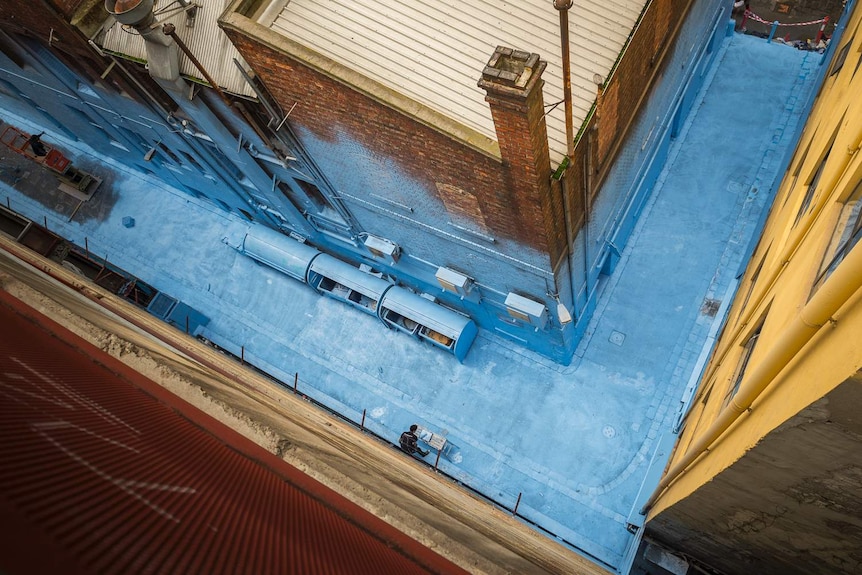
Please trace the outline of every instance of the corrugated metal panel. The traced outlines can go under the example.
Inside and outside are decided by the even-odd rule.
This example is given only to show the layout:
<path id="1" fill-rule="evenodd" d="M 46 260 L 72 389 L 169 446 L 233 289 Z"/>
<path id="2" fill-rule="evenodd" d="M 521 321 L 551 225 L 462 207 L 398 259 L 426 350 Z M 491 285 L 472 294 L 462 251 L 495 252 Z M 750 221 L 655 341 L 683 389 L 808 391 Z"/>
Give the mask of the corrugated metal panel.
<path id="1" fill-rule="evenodd" d="M 195 0 L 198 7 L 194 27 L 187 27 L 185 12 L 175 11 L 179 4 L 174 0 L 155 0 L 154 11 L 161 23 L 171 23 L 175 25 L 177 34 L 222 89 L 232 93 L 253 97 L 254 93 L 240 74 L 233 62 L 234 58 L 244 64 L 243 60 L 228 38 L 218 26 L 217 20 L 231 0 Z M 143 39 L 135 30 L 116 23 L 106 32 L 103 42 L 103 47 L 110 51 L 146 61 L 146 52 Z M 187 57 L 180 51 L 180 70 L 182 74 L 204 80 L 202 75 Z"/>
<path id="2" fill-rule="evenodd" d="M 289 237 L 263 225 L 256 224 L 251 226 L 243 241 L 241 248 L 242 253 L 268 266 L 278 270 L 300 281 L 305 282 L 309 265 L 321 252 L 309 245 L 303 244 Z"/>
<path id="3" fill-rule="evenodd" d="M 0 527 L 3 571 L 10 573 L 72 573 L 347 574 L 390 575 L 465 572 L 307 476 L 210 419 L 81 339 L 0 291 L 0 477 Z"/>
<path id="4" fill-rule="evenodd" d="M 498 44 L 538 54 L 549 63 L 543 76 L 545 104 L 551 104 L 563 99 L 559 15 L 549 0 L 442 0 L 434 2 L 393 2 L 385 0 L 354 0 L 350 2 L 320 2 L 316 0 L 290 0 L 282 10 L 265 10 L 262 22 L 281 34 L 494 139 L 496 134 L 483 90 L 476 86 L 482 69 Z M 645 0 L 614 0 L 600 3 L 577 0 L 569 15 L 571 42 L 573 104 L 576 127 L 585 118 L 596 96 L 595 74 L 607 76 L 645 4 Z M 546 117 L 553 162 L 566 155 L 564 106 L 559 106 Z"/>

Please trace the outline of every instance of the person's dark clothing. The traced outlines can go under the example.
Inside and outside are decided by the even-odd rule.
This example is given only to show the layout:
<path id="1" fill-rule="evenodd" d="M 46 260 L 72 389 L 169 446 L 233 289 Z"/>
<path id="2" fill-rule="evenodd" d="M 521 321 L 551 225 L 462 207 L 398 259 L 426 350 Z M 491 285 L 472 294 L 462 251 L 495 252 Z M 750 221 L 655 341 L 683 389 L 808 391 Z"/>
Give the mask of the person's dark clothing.
<path id="1" fill-rule="evenodd" d="M 28 139 L 28 143 L 32 150 L 35 155 L 41 157 L 47 155 L 48 151 L 44 144 L 40 141 L 41 134 L 36 135 L 34 134 Z"/>
<path id="2" fill-rule="evenodd" d="M 400 435 L 399 443 L 402 450 L 412 455 L 418 453 L 424 457 L 431 452 L 420 449 L 418 445 L 418 438 L 412 431 L 405 431 Z"/>

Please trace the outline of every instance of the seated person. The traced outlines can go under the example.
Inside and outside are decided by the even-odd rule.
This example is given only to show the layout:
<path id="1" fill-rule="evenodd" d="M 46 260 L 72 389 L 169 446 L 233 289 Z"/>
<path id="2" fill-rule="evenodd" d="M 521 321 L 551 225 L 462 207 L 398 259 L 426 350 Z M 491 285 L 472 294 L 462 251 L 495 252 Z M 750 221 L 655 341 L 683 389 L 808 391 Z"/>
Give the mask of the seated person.
<path id="1" fill-rule="evenodd" d="M 413 424 L 408 431 L 403 432 L 400 437 L 399 442 L 401 449 L 407 453 L 412 455 L 418 453 L 423 457 L 427 456 L 430 452 L 429 450 L 422 450 L 418 445 L 418 438 L 416 434 L 419 425 Z"/>
<path id="2" fill-rule="evenodd" d="M 47 156 L 48 151 L 45 145 L 41 142 L 41 138 L 42 134 L 29 136 L 28 142 L 34 154 L 38 157 Z"/>

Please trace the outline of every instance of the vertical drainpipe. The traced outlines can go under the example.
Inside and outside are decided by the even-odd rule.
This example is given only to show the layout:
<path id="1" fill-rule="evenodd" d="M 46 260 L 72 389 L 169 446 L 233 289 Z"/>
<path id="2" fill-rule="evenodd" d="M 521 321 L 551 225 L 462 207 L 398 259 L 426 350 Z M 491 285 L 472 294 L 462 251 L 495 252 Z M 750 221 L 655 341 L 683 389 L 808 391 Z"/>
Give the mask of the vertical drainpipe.
<path id="1" fill-rule="evenodd" d="M 553 0 L 554 8 L 559 11 L 562 60 L 563 84 L 567 151 L 566 159 L 567 167 L 566 172 L 571 172 L 573 165 L 574 153 L 573 107 L 571 91 L 571 78 L 570 45 L 568 19 L 568 11 L 573 5 L 573 0 Z M 563 176 L 560 186 L 563 202 L 567 249 L 569 256 L 569 278 L 573 308 L 577 309 L 577 302 L 571 268 L 572 264 L 571 257 L 573 242 L 570 220 L 571 211 L 569 201 L 569 177 Z M 588 287 L 588 267 L 586 251 L 587 247 L 585 243 L 584 265 L 585 281 Z M 587 219 L 586 209 L 585 208 L 584 229 L 586 229 Z"/>
<path id="2" fill-rule="evenodd" d="M 560 18 L 560 28 L 562 55 L 563 81 L 566 131 L 567 147 L 567 156 L 570 166 L 574 158 L 573 109 L 572 111 L 571 80 L 570 49 L 568 22 L 568 10 L 573 6 L 573 0 L 553 0 L 554 8 L 558 10 Z"/>
<path id="3" fill-rule="evenodd" d="M 589 209 L 591 191 L 592 173 L 593 168 L 592 161 L 593 139 L 592 128 L 589 128 L 587 138 L 586 152 L 584 160 L 583 203 L 584 216 L 584 220 L 582 232 L 584 256 L 585 290 L 586 304 L 589 304 L 591 289 L 590 285 L 589 240 Z"/>

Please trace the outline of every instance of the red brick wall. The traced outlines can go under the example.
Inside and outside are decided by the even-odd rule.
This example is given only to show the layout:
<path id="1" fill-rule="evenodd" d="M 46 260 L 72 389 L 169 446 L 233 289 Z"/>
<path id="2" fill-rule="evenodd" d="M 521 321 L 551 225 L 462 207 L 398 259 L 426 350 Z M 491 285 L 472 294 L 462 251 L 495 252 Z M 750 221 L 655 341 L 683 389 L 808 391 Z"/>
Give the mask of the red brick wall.
<path id="1" fill-rule="evenodd" d="M 460 188 L 475 196 L 484 218 L 476 223 L 478 229 L 487 228 L 491 235 L 512 239 L 548 253 L 552 262 L 564 247 L 548 230 L 562 225 L 547 220 L 556 216 L 548 205 L 547 174 L 539 178 L 536 173 L 523 174 L 521 166 L 515 167 L 492 159 L 337 81 L 332 79 L 253 39 L 232 30 L 226 30 L 234 44 L 284 110 L 298 103 L 290 118 L 292 122 L 327 140 L 332 140 L 337 132 L 346 132 L 379 155 L 392 161 L 422 185 L 427 194 L 439 196 L 439 184 Z M 500 140 L 513 135 L 514 145 L 534 147 L 536 143 L 523 138 L 523 126 L 504 120 L 497 128 Z M 476 77 L 478 82 L 484 62 L 476 62 Z M 534 115 L 542 112 L 541 103 L 529 111 Z M 538 189 L 537 179 L 546 181 L 545 190 Z M 533 185 L 524 185 L 524 178 L 533 180 Z M 543 136 L 543 145 L 547 147 L 547 137 Z"/>
<path id="2" fill-rule="evenodd" d="M 594 169 L 593 178 L 593 193 L 597 191 L 611 166 L 621 144 L 625 140 L 628 129 L 638 115 L 641 101 L 647 96 L 653 84 L 660 77 L 667 49 L 671 47 L 693 0 L 654 0 L 648 7 L 625 53 L 599 101 L 597 108 L 597 121 L 595 116 L 588 127 L 598 126 L 594 138 L 592 165 Z M 583 168 L 587 147 L 587 139 L 585 135 L 580 141 L 576 150 L 575 179 L 582 180 L 586 175 Z"/>
<path id="3" fill-rule="evenodd" d="M 497 134 L 502 156 L 506 165 L 507 188 L 511 190 L 512 200 L 523 217 L 522 224 L 541 230 L 549 240 L 546 245 L 553 264 L 565 246 L 565 233 L 561 218 L 563 213 L 550 196 L 550 162 L 542 93 L 543 81 L 539 81 L 525 99 L 496 95 L 491 88 L 486 99 L 490 107 Z"/>
<path id="4" fill-rule="evenodd" d="M 613 161 L 631 126 L 638 115 L 641 102 L 649 93 L 652 86 L 660 77 L 666 51 L 671 46 L 693 0 L 654 0 L 643 15 L 642 20 L 613 76 L 598 99 L 596 113 L 584 130 L 593 130 L 593 143 L 589 145 L 586 131 L 576 146 L 574 165 L 569 174 L 571 179 L 570 202 L 574 231 L 579 230 L 583 223 L 584 183 L 587 177 L 587 163 L 592 167 L 591 196 L 589 203 L 593 202 L 602 182 L 613 165 Z"/>
<path id="5" fill-rule="evenodd" d="M 53 28 L 55 36 L 59 39 L 58 44 L 63 43 L 64 49 L 76 52 L 80 51 L 83 47 L 92 52 L 83 39 L 66 22 L 64 12 L 52 3 L 44 0 L 35 0 L 24 2 L 20 0 L 0 0 L 0 27 L 10 31 L 33 36 L 47 42 Z"/>

